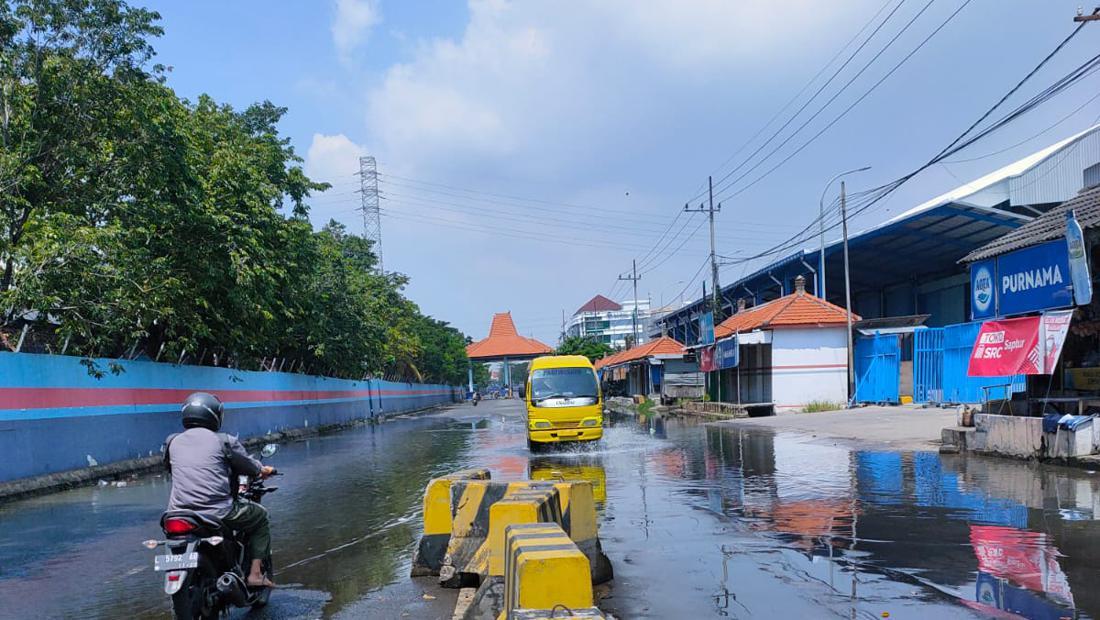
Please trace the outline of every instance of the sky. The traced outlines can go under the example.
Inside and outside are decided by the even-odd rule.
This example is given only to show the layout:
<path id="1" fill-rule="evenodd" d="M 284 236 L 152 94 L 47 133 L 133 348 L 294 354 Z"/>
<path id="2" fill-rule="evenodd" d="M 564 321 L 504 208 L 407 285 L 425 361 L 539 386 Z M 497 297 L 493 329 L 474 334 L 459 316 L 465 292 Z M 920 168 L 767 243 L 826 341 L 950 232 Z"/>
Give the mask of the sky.
<path id="1" fill-rule="evenodd" d="M 837 172 L 871 165 L 871 170 L 848 178 L 849 192 L 882 184 L 913 170 L 952 141 L 1072 31 L 1079 1 L 979 0 L 737 0 L 563 1 L 354 0 L 278 2 L 255 0 L 156 0 L 144 5 L 161 13 L 165 35 L 154 43 L 160 63 L 171 67 L 167 83 L 186 99 L 205 93 L 240 108 L 265 99 L 290 109 L 281 125 L 311 177 L 334 187 L 311 199 L 311 219 L 317 228 L 333 218 L 360 232 L 358 157 L 371 154 L 379 162 L 384 269 L 409 275 L 407 294 L 421 309 L 478 339 L 486 335 L 493 312 L 511 311 L 520 333 L 555 343 L 563 320 L 597 292 L 624 301 L 633 293 L 620 277 L 639 261 L 639 295 L 659 307 L 699 297 L 709 248 L 705 216 L 680 212 L 704 199 L 708 174 L 716 180 L 718 254 L 731 257 L 752 255 L 790 237 L 815 219 L 825 183 Z M 868 227 L 1100 121 L 1099 78 L 1093 76 L 946 163 L 931 167 L 851 223 L 854 231 Z M 1098 52 L 1100 24 L 1090 24 L 1010 101 L 1017 104 Z M 720 277 L 728 283 L 762 262 L 724 265 Z"/>

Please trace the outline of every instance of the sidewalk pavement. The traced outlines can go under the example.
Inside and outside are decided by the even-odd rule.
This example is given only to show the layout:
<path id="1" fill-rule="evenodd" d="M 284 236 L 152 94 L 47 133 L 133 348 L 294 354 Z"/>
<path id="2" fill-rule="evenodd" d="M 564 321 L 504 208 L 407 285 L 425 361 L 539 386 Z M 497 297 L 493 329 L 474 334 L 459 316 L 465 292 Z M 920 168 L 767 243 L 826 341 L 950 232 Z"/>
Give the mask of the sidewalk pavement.
<path id="1" fill-rule="evenodd" d="M 799 432 L 818 437 L 824 437 L 842 440 L 860 447 L 902 450 L 937 450 L 941 442 L 941 429 L 956 425 L 956 410 L 952 408 L 924 408 L 916 406 L 903 406 L 885 407 L 872 406 L 852 409 L 813 413 L 787 413 L 769 417 L 745 418 L 720 422 L 720 424 L 747 425 Z"/>

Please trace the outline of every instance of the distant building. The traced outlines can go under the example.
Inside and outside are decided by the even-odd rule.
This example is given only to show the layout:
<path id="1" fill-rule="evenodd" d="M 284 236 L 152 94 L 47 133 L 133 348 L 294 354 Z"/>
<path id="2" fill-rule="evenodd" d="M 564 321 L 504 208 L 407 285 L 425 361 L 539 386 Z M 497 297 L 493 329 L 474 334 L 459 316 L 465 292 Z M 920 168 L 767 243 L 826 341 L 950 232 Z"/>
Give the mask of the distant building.
<path id="1" fill-rule="evenodd" d="M 602 295 L 597 295 L 576 310 L 566 326 L 566 337 L 589 337 L 619 349 L 626 348 L 628 339 L 634 332 L 634 300 L 618 303 Z M 639 298 L 636 319 L 637 324 L 638 344 L 646 342 L 646 329 L 648 325 L 650 312 L 650 302 Z"/>

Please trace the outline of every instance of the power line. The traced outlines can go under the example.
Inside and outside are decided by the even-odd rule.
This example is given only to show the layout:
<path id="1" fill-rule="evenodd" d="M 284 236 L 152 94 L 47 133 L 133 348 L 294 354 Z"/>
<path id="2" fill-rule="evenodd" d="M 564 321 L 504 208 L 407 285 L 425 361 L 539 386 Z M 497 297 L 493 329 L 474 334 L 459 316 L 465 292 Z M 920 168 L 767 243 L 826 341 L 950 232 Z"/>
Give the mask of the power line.
<path id="1" fill-rule="evenodd" d="M 658 215 L 635 211 L 573 204 L 564 202 L 557 202 L 534 198 L 515 196 L 465 188 L 439 183 L 419 180 L 396 175 L 380 173 L 383 182 L 398 185 L 403 185 L 412 189 L 471 200 L 477 200 L 512 206 L 517 206 L 533 209 L 537 207 L 521 203 L 533 203 L 553 207 L 580 210 L 590 213 L 594 211 L 605 213 L 615 213 L 628 216 L 655 219 L 663 223 L 664 218 Z M 450 193 L 436 189 L 430 189 L 434 187 L 443 188 L 468 194 L 488 196 L 513 201 L 519 201 L 519 203 L 494 201 L 489 199 Z M 409 183 L 417 184 L 410 187 Z M 416 187 L 418 185 L 429 187 Z"/>
<path id="2" fill-rule="evenodd" d="M 843 52 L 848 49 L 893 1 L 887 0 L 879 9 L 857 32 L 850 40 L 837 51 L 829 61 L 818 70 L 816 74 L 763 125 L 731 155 L 714 170 L 712 174 L 716 174 L 727 165 L 770 126 L 776 120 L 791 107 L 796 100 L 806 92 L 829 67 L 833 65 Z M 706 194 L 706 183 L 701 181 L 699 191 L 687 202 L 693 202 Z M 836 77 L 835 73 L 822 87 L 826 87 Z M 806 104 L 807 106 L 815 96 L 821 92 L 821 88 Z M 851 62 L 851 57 L 845 62 Z M 791 118 L 787 124 L 791 122 L 794 117 Z"/>
<path id="3" fill-rule="evenodd" d="M 894 36 L 839 90 L 812 115 L 803 122 L 798 128 L 755 164 L 740 175 L 725 184 L 719 191 L 721 198 L 737 196 L 769 175 L 807 147 L 845 116 L 883 83 L 956 16 L 972 0 L 967 0 L 934 30 L 915 48 L 842 112 L 801 146 L 747 185 L 730 194 L 725 193 L 778 152 L 823 112 L 919 19 L 935 0 L 929 0 Z"/>
<path id="4" fill-rule="evenodd" d="M 734 168 L 718 180 L 718 185 L 720 186 L 747 164 L 765 148 L 781 135 L 783 131 L 809 107 L 816 99 L 858 55 L 890 20 L 903 4 L 905 0 L 899 0 L 894 7 L 882 20 L 868 36 L 814 93 L 785 123 Z M 837 92 L 834 98 L 846 89 L 846 85 Z M 787 140 L 797 134 L 801 128 L 790 135 Z M 867 63 L 861 71 L 865 70 L 871 63 Z"/>
<path id="5" fill-rule="evenodd" d="M 1100 68 L 1100 55 L 1094 56 L 985 128 L 968 138 L 969 134 L 1027 82 L 1080 31 L 1081 25 L 1075 30 L 989 109 L 972 125 L 927 162 L 909 173 L 895 180 L 864 193 L 867 198 L 862 205 L 852 211 L 851 218 L 870 208 L 888 196 L 899 187 L 927 168 L 961 151 L 1002 128 L 1018 118 L 1061 93 Z M 737 262 L 744 262 L 773 254 L 800 242 L 797 235 L 787 241 L 769 250 Z M 836 224 L 832 224 L 829 229 L 835 228 Z"/>

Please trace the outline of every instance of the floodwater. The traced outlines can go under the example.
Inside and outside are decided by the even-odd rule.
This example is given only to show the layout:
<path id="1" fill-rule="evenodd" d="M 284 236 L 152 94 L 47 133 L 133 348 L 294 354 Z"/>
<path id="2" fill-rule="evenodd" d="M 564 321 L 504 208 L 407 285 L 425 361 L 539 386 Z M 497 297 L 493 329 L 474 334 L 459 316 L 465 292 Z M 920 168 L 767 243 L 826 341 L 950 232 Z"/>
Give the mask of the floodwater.
<path id="1" fill-rule="evenodd" d="M 595 449 L 530 455 L 524 444 L 521 407 L 514 401 L 483 401 L 479 407 L 460 406 L 439 414 L 402 419 L 283 446 L 271 462 L 286 473 L 269 499 L 280 588 L 265 612 L 240 616 L 271 618 L 449 618 L 455 593 L 436 588 L 430 579 L 408 579 L 409 562 L 420 530 L 420 502 L 425 482 L 433 476 L 464 467 L 489 467 L 495 479 L 566 476 L 594 482 L 604 549 L 614 565 L 615 581 L 599 605 L 621 618 L 757 617 L 936 618 L 971 617 L 1100 618 L 1100 480 L 1088 472 L 995 459 L 859 449 L 787 431 L 656 418 L 617 417 Z M 151 555 L 139 542 L 158 535 L 156 523 L 169 490 L 163 477 L 147 476 L 125 484 L 78 489 L 0 506 L 0 617 L 163 618 L 170 614 Z"/>

